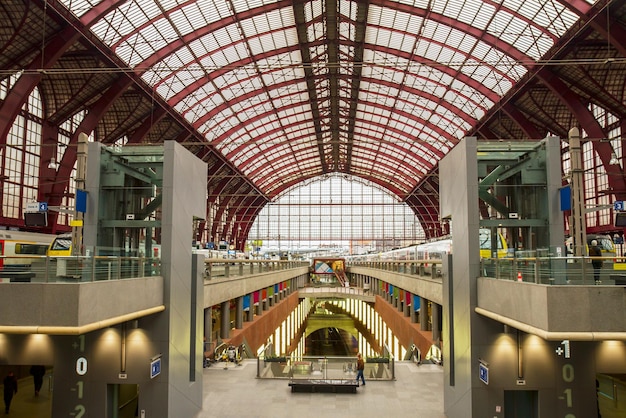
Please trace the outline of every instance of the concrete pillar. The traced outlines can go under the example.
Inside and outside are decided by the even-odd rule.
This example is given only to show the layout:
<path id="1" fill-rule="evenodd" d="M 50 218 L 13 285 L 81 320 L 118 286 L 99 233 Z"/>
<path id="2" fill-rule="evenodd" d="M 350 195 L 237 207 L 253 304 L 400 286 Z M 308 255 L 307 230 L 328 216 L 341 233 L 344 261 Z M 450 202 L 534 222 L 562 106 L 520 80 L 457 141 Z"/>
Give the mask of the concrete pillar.
<path id="1" fill-rule="evenodd" d="M 420 297 L 420 329 L 424 331 L 428 331 L 428 301 L 425 297 Z"/>
<path id="2" fill-rule="evenodd" d="M 248 322 L 252 322 L 254 320 L 254 316 L 255 312 L 254 313 L 255 307 L 256 306 L 252 303 L 252 299 L 251 297 L 251 302 L 249 308 L 247 312 L 247 320 Z"/>
<path id="3" fill-rule="evenodd" d="M 226 301 L 221 303 L 220 309 L 221 313 L 220 336 L 222 339 L 226 339 L 230 337 L 230 301 Z"/>
<path id="4" fill-rule="evenodd" d="M 205 309 L 204 310 L 204 337 L 206 338 L 206 342 L 209 343 L 212 341 L 213 324 L 212 323 L 212 308 L 210 307 Z"/>
<path id="5" fill-rule="evenodd" d="M 257 311 L 257 316 L 261 316 L 263 312 L 263 301 L 259 301 L 258 304 L 256 304 L 254 305 Z"/>
<path id="6" fill-rule="evenodd" d="M 440 304 L 432 303 L 432 331 L 433 341 L 437 341 L 437 342 L 441 340 L 441 330 L 439 325 L 441 321 L 440 322 L 441 314 L 441 308 Z"/>
<path id="7" fill-rule="evenodd" d="M 235 324 L 235 328 L 238 329 L 242 329 L 243 327 L 243 296 L 240 296 L 236 298 L 236 305 Z"/>

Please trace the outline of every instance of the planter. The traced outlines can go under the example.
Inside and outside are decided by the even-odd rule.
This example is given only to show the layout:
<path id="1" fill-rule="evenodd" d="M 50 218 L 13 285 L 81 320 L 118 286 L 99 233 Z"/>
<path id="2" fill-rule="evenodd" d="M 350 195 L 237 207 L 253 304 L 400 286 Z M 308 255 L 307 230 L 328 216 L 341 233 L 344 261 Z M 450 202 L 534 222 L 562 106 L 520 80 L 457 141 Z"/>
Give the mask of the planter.
<path id="1" fill-rule="evenodd" d="M 265 362 L 287 362 L 287 357 L 283 356 L 278 356 L 280 357 L 269 357 L 264 359 Z"/>
<path id="2" fill-rule="evenodd" d="M 389 363 L 391 359 L 387 358 L 379 357 L 375 357 L 373 358 L 368 358 L 366 359 L 366 363 Z"/>

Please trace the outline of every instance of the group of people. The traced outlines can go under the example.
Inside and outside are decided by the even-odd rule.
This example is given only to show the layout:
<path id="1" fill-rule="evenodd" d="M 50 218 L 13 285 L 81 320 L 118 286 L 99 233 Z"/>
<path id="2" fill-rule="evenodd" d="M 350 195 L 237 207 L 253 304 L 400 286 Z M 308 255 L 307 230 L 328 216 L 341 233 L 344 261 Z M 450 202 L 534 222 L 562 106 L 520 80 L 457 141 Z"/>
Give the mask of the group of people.
<path id="1" fill-rule="evenodd" d="M 5 413 L 9 413 L 11 404 L 14 396 L 18 390 L 18 381 L 13 371 L 9 371 L 3 381 L 4 393 Z M 34 389 L 34 395 L 38 397 L 43 383 L 43 378 L 46 372 L 45 366 L 41 365 L 33 365 L 30 369 L 30 373 L 33 377 Z"/>

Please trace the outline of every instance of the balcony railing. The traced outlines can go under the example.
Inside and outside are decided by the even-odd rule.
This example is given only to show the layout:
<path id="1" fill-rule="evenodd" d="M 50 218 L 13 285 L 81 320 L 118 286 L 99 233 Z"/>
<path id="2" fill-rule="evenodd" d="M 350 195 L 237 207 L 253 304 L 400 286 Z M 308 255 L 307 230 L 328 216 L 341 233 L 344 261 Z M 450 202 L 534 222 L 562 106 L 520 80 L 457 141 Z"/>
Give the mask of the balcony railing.
<path id="1" fill-rule="evenodd" d="M 541 257 L 531 257 L 491 258 L 481 259 L 481 276 L 529 283 L 552 285 L 626 285 L 626 264 L 613 257 L 593 257 L 583 256 L 577 257 L 569 256 L 565 257 L 549 256 Z M 602 261 L 602 267 L 596 271 L 593 266 L 593 260 Z"/>
<path id="2" fill-rule="evenodd" d="M 428 276 L 440 279 L 442 276 L 442 261 L 437 259 L 430 259 L 428 260 L 386 260 L 364 261 L 356 261 L 348 263 L 348 267 L 361 267 L 377 269 L 403 274 L 422 276 Z"/>
<path id="3" fill-rule="evenodd" d="M 257 377 L 272 379 L 315 379 L 352 380 L 356 379 L 356 357 L 311 356 L 293 357 L 267 357 L 259 356 L 257 360 Z M 365 358 L 365 364 L 364 375 L 366 380 L 395 380 L 394 358 Z"/>
<path id="4" fill-rule="evenodd" d="M 116 280 L 152 276 L 159 276 L 161 272 L 161 258 L 106 256 L 66 256 L 62 257 L 38 256 L 0 256 L 0 282 L 4 283 L 13 282 L 86 282 L 104 280 Z"/>
<path id="5" fill-rule="evenodd" d="M 239 276 L 257 274 L 268 272 L 283 270 L 301 267 L 308 267 L 309 263 L 305 261 L 279 260 L 234 259 L 225 259 L 211 258 L 205 260 L 205 279 L 210 280 L 214 278 Z"/>

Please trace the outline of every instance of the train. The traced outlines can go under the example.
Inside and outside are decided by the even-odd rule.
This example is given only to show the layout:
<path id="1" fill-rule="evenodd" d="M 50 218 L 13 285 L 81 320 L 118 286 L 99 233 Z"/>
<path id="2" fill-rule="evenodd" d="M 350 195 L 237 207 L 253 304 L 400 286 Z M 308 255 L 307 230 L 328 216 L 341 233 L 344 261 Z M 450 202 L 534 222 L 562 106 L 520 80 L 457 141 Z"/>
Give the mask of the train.
<path id="1" fill-rule="evenodd" d="M 34 268 L 34 264 L 38 262 L 44 265 L 46 256 L 51 258 L 52 266 L 50 267 L 51 271 L 56 271 L 57 276 L 76 276 L 76 273 L 69 274 L 82 266 L 82 260 L 72 258 L 72 233 L 64 233 L 56 235 L 5 229 L 0 231 L 0 282 L 7 278 L 13 281 L 26 281 L 33 276 L 33 272 L 44 267 Z M 152 247 L 152 258 L 160 258 L 161 247 L 155 243 Z M 145 243 L 141 241 L 140 246 L 144 247 Z"/>
<path id="2" fill-rule="evenodd" d="M 351 261 L 402 260 L 425 260 L 433 259 L 442 260 L 446 254 L 452 253 L 452 240 L 450 236 L 446 236 L 438 239 L 418 244 L 383 252 L 349 256 L 346 260 Z M 482 227 L 479 231 L 480 253 L 481 258 L 492 258 L 492 235 L 490 230 Z M 503 258 L 508 256 L 508 246 L 505 237 L 498 232 L 497 253 L 497 258 Z"/>
<path id="3" fill-rule="evenodd" d="M 47 255 L 48 249 L 55 236 L 46 234 L 11 230 L 0 230 L 0 270 L 19 270 L 30 266 L 34 260 Z"/>

